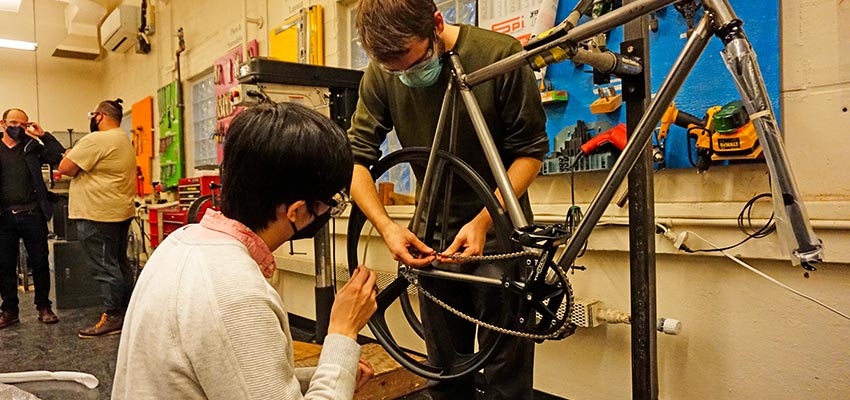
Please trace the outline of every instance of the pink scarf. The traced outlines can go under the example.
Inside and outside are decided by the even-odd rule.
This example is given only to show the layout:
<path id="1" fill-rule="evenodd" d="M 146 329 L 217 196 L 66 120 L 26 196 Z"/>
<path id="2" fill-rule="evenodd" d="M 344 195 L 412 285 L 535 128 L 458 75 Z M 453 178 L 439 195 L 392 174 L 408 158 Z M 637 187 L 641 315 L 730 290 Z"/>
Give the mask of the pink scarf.
<path id="1" fill-rule="evenodd" d="M 248 227 L 237 221 L 226 217 L 218 211 L 208 209 L 199 225 L 211 230 L 223 233 L 234 238 L 246 246 L 251 256 L 257 263 L 264 277 L 271 278 L 276 268 L 275 258 L 264 241 Z"/>

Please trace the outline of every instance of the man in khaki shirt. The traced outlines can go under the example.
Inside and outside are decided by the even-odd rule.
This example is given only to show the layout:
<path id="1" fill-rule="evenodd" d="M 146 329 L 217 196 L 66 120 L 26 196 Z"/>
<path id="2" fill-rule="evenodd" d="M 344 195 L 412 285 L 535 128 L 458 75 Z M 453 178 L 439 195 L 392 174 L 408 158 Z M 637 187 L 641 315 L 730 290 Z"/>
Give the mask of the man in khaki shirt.
<path id="1" fill-rule="evenodd" d="M 81 339 L 120 333 L 123 322 L 123 317 L 133 287 L 134 273 L 126 257 L 128 229 L 134 213 L 135 153 L 128 134 L 119 127 L 123 112 L 122 99 L 102 101 L 90 116 L 90 134 L 79 140 L 72 149 L 67 152 L 59 167 L 59 172 L 72 177 L 69 194 L 69 218 L 76 219 L 79 239 L 82 244 L 95 279 L 100 282 L 105 310 L 100 319 L 94 326 L 82 329 L 78 333 Z"/>

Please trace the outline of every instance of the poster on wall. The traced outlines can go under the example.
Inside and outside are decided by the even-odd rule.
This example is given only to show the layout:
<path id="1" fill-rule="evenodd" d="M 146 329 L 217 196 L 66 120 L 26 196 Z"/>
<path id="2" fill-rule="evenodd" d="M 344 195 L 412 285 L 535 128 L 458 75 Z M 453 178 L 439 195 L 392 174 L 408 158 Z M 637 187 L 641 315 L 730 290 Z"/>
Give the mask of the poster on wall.
<path id="1" fill-rule="evenodd" d="M 478 4 L 479 22 L 479 27 L 515 36 L 524 46 L 532 35 L 539 33 L 553 26 L 558 0 L 479 0 Z"/>

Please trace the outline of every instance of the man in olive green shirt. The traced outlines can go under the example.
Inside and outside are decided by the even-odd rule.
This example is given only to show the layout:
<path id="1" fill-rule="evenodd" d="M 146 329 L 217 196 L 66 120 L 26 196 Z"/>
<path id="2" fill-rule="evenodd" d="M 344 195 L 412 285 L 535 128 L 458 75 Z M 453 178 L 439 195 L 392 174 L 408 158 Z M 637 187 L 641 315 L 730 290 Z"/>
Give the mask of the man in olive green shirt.
<path id="1" fill-rule="evenodd" d="M 90 114 L 90 134 L 81 139 L 66 155 L 60 164 L 59 171 L 72 177 L 69 193 L 69 218 L 77 220 L 78 235 L 86 254 L 95 279 L 100 282 L 105 310 L 97 324 L 79 331 L 79 337 L 84 338 L 120 333 L 123 322 L 123 315 L 129 301 L 135 275 L 126 257 L 128 229 L 134 213 L 135 152 L 128 134 L 119 127 L 123 112 L 120 100 L 100 102 L 95 112 Z"/>
<path id="2" fill-rule="evenodd" d="M 521 50 L 521 45 L 513 37 L 469 26 L 447 25 L 432 1 L 415 0 L 360 0 L 356 21 L 362 42 L 371 60 L 361 81 L 359 99 L 349 132 L 356 162 L 352 184 L 352 197 L 380 233 L 395 259 L 409 266 L 422 267 L 436 261 L 453 262 L 445 256 L 460 253 L 464 256 L 479 255 L 485 250 L 492 222 L 482 203 L 471 192 L 459 189 L 452 192 L 449 229 L 454 238 L 448 248 L 435 251 L 419 240 L 415 234 L 391 220 L 380 202 L 368 169 L 380 156 L 379 145 L 394 128 L 403 147 L 432 145 L 442 99 L 450 77 L 449 67 L 442 57 L 447 50 L 456 51 L 466 72 L 482 68 Z M 544 114 L 533 73 L 527 66 L 472 88 L 524 211 L 531 222 L 531 211 L 525 191 L 539 172 L 542 159 L 549 150 Z M 484 371 L 486 397 L 494 399 L 530 399 L 532 395 L 533 341 L 505 336 L 501 349 Z M 476 336 L 466 321 L 460 321 L 428 299 L 420 300 L 429 364 L 450 363 L 456 349 L 472 349 Z M 477 318 L 494 321 L 502 310 L 498 293 L 468 287 L 461 283 L 445 281 L 430 289 L 449 304 L 464 304 Z M 469 118 L 464 115 L 459 121 L 457 154 L 477 171 L 495 192 L 496 186 Z M 455 381 L 437 383 L 429 388 L 434 399 L 475 399 L 474 378 L 469 376 Z M 499 270 L 490 264 L 467 267 L 478 273 L 493 275 Z M 493 339 L 493 332 L 479 328 L 478 341 L 483 344 Z M 420 255 L 415 258 L 408 250 L 414 246 Z"/>

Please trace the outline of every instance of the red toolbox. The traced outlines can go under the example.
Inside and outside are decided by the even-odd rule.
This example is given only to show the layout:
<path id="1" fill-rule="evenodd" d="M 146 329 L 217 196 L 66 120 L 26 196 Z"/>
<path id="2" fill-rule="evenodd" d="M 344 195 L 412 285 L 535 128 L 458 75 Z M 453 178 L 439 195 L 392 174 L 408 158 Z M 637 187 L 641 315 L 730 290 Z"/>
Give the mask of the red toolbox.
<path id="1" fill-rule="evenodd" d="M 169 207 L 155 208 L 149 208 L 149 226 L 151 247 L 155 247 L 171 233 L 186 224 L 187 211 L 179 209 L 175 204 Z"/>
<path id="2" fill-rule="evenodd" d="M 216 175 L 209 176 L 205 176 L 179 179 L 178 184 L 178 188 L 179 208 L 186 211 L 196 199 L 202 196 L 213 194 L 210 188 L 210 183 L 220 183 L 220 178 Z"/>

